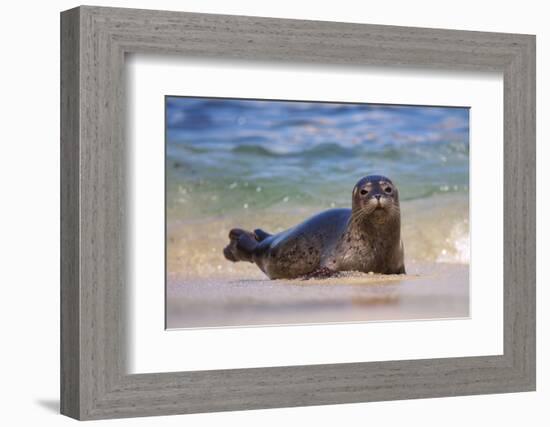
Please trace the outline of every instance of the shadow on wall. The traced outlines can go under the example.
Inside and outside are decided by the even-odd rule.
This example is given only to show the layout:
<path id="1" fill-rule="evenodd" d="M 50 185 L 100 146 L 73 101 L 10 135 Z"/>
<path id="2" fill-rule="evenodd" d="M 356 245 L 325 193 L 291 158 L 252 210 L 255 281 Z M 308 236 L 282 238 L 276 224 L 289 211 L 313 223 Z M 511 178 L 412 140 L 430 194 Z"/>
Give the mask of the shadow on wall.
<path id="1" fill-rule="evenodd" d="M 43 408 L 51 412 L 58 413 L 60 412 L 60 403 L 58 399 L 39 399 L 34 402 Z"/>

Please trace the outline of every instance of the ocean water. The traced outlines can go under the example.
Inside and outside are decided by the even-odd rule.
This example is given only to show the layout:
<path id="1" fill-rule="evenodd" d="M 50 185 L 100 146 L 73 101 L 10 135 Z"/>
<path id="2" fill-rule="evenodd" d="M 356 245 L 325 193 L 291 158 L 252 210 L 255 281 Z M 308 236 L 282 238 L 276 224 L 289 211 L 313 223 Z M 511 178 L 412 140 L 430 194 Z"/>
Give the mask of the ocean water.
<path id="1" fill-rule="evenodd" d="M 168 273 L 211 274 L 241 271 L 223 259 L 221 252 L 230 227 L 259 228 L 277 232 L 319 211 L 333 207 L 350 207 L 352 187 L 362 176 L 381 173 L 392 179 L 399 189 L 402 208 L 402 225 L 406 256 L 417 261 L 469 263 L 469 108 L 390 105 L 166 97 L 166 195 L 168 246 L 167 251 Z M 196 267 L 207 264 L 211 271 Z"/>

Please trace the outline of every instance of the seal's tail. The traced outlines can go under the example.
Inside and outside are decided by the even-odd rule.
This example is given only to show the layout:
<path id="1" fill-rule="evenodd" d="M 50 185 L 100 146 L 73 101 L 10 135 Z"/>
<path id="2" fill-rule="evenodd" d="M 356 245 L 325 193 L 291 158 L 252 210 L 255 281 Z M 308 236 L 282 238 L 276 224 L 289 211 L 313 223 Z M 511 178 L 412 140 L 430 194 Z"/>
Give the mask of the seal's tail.
<path id="1" fill-rule="evenodd" d="M 251 232 L 240 229 L 232 229 L 229 234 L 230 243 L 225 247 L 223 251 L 225 258 L 233 262 L 243 261 L 254 262 L 253 257 L 254 252 L 259 243 L 255 234 Z"/>

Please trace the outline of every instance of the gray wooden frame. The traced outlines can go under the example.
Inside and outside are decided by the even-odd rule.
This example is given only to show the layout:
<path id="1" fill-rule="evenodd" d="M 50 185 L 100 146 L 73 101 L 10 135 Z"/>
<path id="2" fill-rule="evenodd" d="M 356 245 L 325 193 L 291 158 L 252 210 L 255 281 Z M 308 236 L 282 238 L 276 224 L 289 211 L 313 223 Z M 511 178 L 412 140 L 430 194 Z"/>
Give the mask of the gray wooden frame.
<path id="1" fill-rule="evenodd" d="M 91 7 L 84 6 L 61 13 L 61 413 L 79 419 L 93 419 L 297 406 L 535 390 L 535 36 L 528 35 L 476 32 L 157 11 Z M 131 52 L 167 53 L 195 57 L 237 58 L 347 65 L 379 65 L 425 67 L 453 70 L 486 70 L 503 72 L 504 86 L 504 354 L 493 356 L 205 371 L 127 375 L 125 368 L 125 307 L 126 265 L 124 101 L 124 57 Z"/>

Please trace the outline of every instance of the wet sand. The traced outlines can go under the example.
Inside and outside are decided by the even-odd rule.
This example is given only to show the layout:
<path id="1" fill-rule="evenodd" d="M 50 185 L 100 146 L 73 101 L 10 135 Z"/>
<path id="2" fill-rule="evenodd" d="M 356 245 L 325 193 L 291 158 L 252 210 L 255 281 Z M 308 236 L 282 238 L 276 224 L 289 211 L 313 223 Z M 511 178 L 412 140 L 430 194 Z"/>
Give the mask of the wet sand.
<path id="1" fill-rule="evenodd" d="M 188 277 L 184 280 L 173 277 L 167 281 L 167 328 L 217 327 L 351 322 L 451 318 L 469 317 L 469 270 L 467 265 L 438 263 L 410 263 L 407 275 L 377 275 L 352 272 L 336 278 L 308 280 L 269 280 L 260 272 L 249 271 L 240 277 L 230 274 L 210 278 Z"/>

